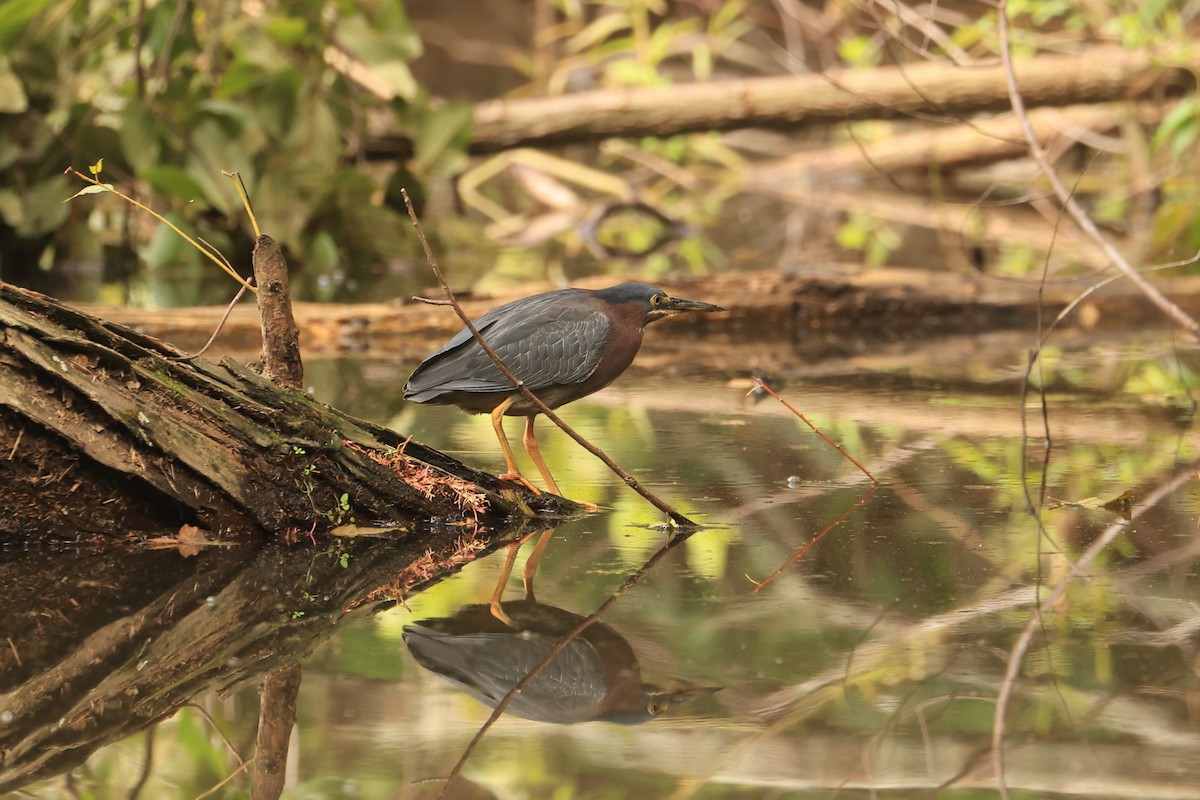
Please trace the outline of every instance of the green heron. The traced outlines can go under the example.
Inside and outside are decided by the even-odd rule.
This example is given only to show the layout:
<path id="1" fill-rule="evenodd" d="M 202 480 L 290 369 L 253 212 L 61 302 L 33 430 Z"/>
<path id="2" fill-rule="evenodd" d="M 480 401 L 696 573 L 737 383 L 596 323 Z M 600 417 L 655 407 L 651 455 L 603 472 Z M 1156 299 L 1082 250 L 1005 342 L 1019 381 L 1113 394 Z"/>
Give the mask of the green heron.
<path id="1" fill-rule="evenodd" d="M 658 288 L 643 283 L 626 283 L 600 290 L 570 289 L 556 290 L 517 300 L 496 308 L 475 320 L 474 326 L 511 371 L 552 410 L 606 387 L 628 368 L 640 348 L 644 327 L 653 321 L 690 311 L 724 311 L 720 306 L 670 296 Z M 466 328 L 418 366 L 404 387 L 404 397 L 419 403 L 452 404 L 470 413 L 489 413 L 507 464 L 503 479 L 518 480 L 536 491 L 520 473 L 501 424 L 504 416 L 526 416 L 524 445 L 551 493 L 561 494 L 542 458 L 534 434 L 534 418 L 538 412 L 495 365 Z"/>
<path id="2" fill-rule="evenodd" d="M 444 678 L 493 708 L 584 618 L 563 609 L 527 599 L 507 603 L 513 625 L 499 621 L 484 604 L 462 606 L 452 617 L 422 620 L 404 628 L 403 640 L 417 663 Z M 509 703 L 508 712 L 525 719 L 564 724 L 597 720 L 628 724 L 647 722 L 675 705 L 715 693 L 721 687 L 699 687 L 668 692 L 643 681 L 636 656 L 628 641 L 608 625 L 595 621 L 561 650 Z"/>

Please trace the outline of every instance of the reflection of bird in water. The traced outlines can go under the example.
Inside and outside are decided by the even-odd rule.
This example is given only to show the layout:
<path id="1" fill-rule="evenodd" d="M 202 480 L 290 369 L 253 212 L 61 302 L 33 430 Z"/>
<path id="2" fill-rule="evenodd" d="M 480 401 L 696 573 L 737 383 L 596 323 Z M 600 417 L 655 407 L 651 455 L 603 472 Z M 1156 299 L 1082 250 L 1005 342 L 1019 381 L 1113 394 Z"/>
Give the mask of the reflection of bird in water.
<path id="1" fill-rule="evenodd" d="M 606 387 L 629 367 L 641 346 L 643 328 L 653 321 L 688 312 L 724 311 L 720 306 L 673 297 L 654 287 L 639 283 L 627 283 L 601 290 L 563 289 L 520 299 L 494 309 L 473 321 L 476 329 L 514 374 L 552 410 Z M 533 489 L 519 472 L 502 426 L 503 415 L 526 416 L 524 445 L 551 492 L 560 494 L 557 484 L 543 461 L 533 431 L 537 412 L 493 362 L 465 328 L 417 367 L 404 387 L 404 398 L 420 403 L 452 404 L 472 413 L 489 413 L 505 458 L 507 471 L 501 478 L 520 480 Z"/>
<path id="2" fill-rule="evenodd" d="M 511 627 L 495 617 L 488 604 L 462 606 L 452 617 L 423 620 L 404 629 L 404 641 L 416 661 L 493 707 L 550 652 L 552 648 L 584 619 L 579 615 L 529 599 L 505 603 Z M 672 706 L 717 692 L 720 687 L 704 687 L 667 692 L 642 681 L 640 668 L 630 644 L 610 626 L 596 621 L 565 646 L 543 670 L 511 702 L 506 711 L 517 716 L 542 722 L 569 723 L 599 720 L 628 724 L 647 722 Z"/>

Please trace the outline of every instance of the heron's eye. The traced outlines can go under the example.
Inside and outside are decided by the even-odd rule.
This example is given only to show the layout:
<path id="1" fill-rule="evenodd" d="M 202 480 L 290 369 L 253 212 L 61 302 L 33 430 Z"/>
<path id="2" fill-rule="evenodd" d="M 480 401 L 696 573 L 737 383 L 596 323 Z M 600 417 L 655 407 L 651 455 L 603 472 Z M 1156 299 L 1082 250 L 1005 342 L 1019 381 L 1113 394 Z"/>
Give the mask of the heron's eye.
<path id="1" fill-rule="evenodd" d="M 665 295 L 661 294 L 658 294 L 651 297 L 651 303 L 653 307 L 657 307 L 663 304 L 667 299 Z"/>
<path id="2" fill-rule="evenodd" d="M 667 709 L 665 703 L 655 702 L 650 702 L 647 708 L 648 713 L 653 716 L 657 716 Z"/>

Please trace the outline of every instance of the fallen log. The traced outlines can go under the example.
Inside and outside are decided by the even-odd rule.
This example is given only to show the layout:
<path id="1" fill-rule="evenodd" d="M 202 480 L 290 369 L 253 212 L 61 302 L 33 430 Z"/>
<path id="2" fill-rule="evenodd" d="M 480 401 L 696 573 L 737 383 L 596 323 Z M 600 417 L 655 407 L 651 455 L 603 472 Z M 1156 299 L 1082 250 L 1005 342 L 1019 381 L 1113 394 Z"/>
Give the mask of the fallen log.
<path id="1" fill-rule="evenodd" d="M 437 520 L 483 527 L 504 525 L 539 512 L 557 516 L 578 510 L 571 502 L 506 483 L 390 431 L 321 405 L 302 392 L 281 387 L 227 358 L 218 364 L 201 359 L 182 361 L 175 350 L 153 339 L 10 285 L 0 285 L 0 451 L 6 480 L 0 482 L 0 539 L 137 539 L 174 534 L 187 524 L 212 537 L 261 537 L 290 541 L 323 534 L 342 526 L 412 528 Z"/>
<path id="2" fill-rule="evenodd" d="M 854 342 L 871 347 L 900 338 L 912 340 L 1017 328 L 1034 329 L 1040 305 L 1047 316 L 1058 312 L 1100 277 L 1070 283 L 1054 282 L 1041 287 L 1036 279 L 995 279 L 976 272 L 946 272 L 895 267 L 872 270 L 850 265 L 822 263 L 800 272 L 765 270 L 660 281 L 661 287 L 673 294 L 718 300 L 730 310 L 719 318 L 683 317 L 657 326 L 647 337 L 631 370 L 654 369 L 678 361 L 679 340 L 687 337 L 690 352 L 704 352 L 695 361 L 716 369 L 745 370 L 744 349 L 765 342 L 788 345 L 804 336 L 809 357 L 818 358 L 830 344 Z M 416 363 L 462 327 L 448 308 L 420 303 L 299 304 L 294 307 L 307 354 L 328 357 L 347 354 Z M 203 342 L 224 309 L 213 307 L 168 310 L 87 306 L 88 310 L 185 347 Z M 1076 314 L 1065 325 L 1079 325 L 1085 318 L 1108 329 L 1140 328 L 1163 318 L 1125 281 L 1116 282 L 1088 298 L 1086 317 Z M 252 353 L 258 348 L 258 320 L 252 307 L 238 308 L 215 346 L 227 353 Z M 492 297 L 463 301 L 466 312 L 474 317 L 509 300 L 554 287 L 538 283 Z M 1200 277 L 1176 276 L 1170 282 L 1171 297 L 1190 308 L 1200 307 Z M 613 284 L 610 276 L 577 281 L 572 284 L 591 289 Z M 847 199 L 826 192 L 826 203 Z M 824 336 L 831 337 L 819 346 L 812 342 Z"/>
<path id="3" fill-rule="evenodd" d="M 884 119 L 915 115 L 941 115 L 956 119 L 982 112 L 1010 109 L 1001 66 L 961 68 L 930 61 L 896 67 L 834 70 L 824 73 L 629 89 L 596 90 L 557 96 L 483 102 L 476 107 L 470 151 L 480 155 L 517 147 L 541 147 L 602 140 L 614 137 L 670 136 L 701 131 L 725 131 L 755 127 L 789 129 L 861 119 Z M 1195 55 L 1164 64 L 1162 53 L 1098 46 L 1072 55 L 1037 56 L 1016 63 L 1018 82 L 1028 107 L 1097 103 L 1132 99 L 1153 92 L 1176 93 L 1195 89 L 1194 71 L 1200 64 Z M 411 149 L 404 136 L 381 117 L 365 147 L 368 157 L 394 158 Z"/>

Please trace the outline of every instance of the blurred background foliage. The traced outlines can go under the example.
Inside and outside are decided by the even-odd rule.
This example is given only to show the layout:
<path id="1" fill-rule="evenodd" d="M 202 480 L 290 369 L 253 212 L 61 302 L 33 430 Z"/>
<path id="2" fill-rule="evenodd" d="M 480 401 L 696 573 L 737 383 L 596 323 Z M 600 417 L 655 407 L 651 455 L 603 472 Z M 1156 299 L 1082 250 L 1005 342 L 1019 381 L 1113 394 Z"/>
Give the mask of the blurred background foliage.
<path id="1" fill-rule="evenodd" d="M 519 150 L 485 158 L 468 156 L 473 106 L 482 100 L 912 63 L 990 63 L 996 56 L 995 9 L 969 1 L 913 6 L 834 0 L 802 4 L 752 0 L 497 0 L 455 5 L 428 0 L 259 4 L 220 0 L 173 4 L 148 0 L 4 0 L 0 13 L 0 277 L 62 296 L 167 305 L 219 301 L 232 289 L 178 239 L 110 197 L 63 204 L 78 186 L 62 170 L 105 160 L 107 177 L 218 248 L 243 270 L 249 258 L 250 230 L 223 171 L 241 174 L 265 229 L 286 246 L 298 295 L 310 299 L 387 299 L 428 283 L 398 197 L 403 186 L 418 200 L 442 256 L 456 265 L 460 284 L 560 279 L 606 271 L 655 275 L 843 260 L 871 266 L 963 264 L 962 242 L 876 208 L 803 208 L 746 193 L 739 177 L 745 165 L 808 150 L 874 141 L 962 120 L 867 121 L 800 132 L 701 134 L 555 149 L 556 171 Z M 1057 163 L 1101 222 L 1134 241 L 1145 260 L 1187 257 L 1200 246 L 1194 143 L 1200 130 L 1200 103 L 1190 96 L 1160 104 L 1158 120 L 1083 139 Z M 1016 0 L 1009 4 L 1019 57 L 1115 43 L 1168 59 L 1195 46 L 1196 4 Z M 836 180 L 864 191 L 966 204 L 1035 200 L 1046 189 L 1031 172 L 994 165 L 949 172 L 930 162 L 923 175 L 858 172 Z M 1018 276 L 1041 270 L 1045 255 L 1017 236 L 985 242 L 988 270 Z M 367 143 L 381 129 L 402 137 L 400 157 L 370 152 Z M 822 187 L 801 173 L 795 183 L 815 192 Z"/>

